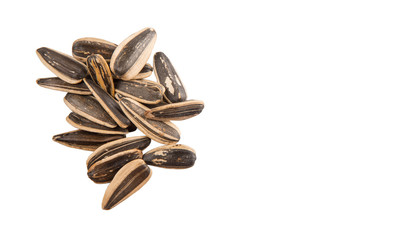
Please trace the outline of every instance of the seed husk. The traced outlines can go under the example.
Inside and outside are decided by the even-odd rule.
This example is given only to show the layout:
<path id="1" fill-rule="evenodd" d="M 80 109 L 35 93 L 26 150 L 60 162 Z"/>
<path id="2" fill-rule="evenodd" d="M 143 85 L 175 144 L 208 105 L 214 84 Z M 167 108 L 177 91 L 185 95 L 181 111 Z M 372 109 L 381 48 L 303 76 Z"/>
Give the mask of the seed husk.
<path id="1" fill-rule="evenodd" d="M 113 119 L 118 125 L 119 126 L 123 128 L 127 128 L 130 124 L 130 122 L 127 117 L 125 117 L 119 105 L 114 99 L 111 95 L 104 90 L 90 78 L 85 78 L 84 81 L 87 86 L 95 97 L 96 99 L 103 108 Z"/>
<path id="2" fill-rule="evenodd" d="M 112 74 L 108 65 L 104 58 L 100 55 L 98 54 L 94 54 L 87 57 L 87 67 L 90 75 L 93 80 L 104 90 L 114 97 L 114 84 L 112 76 Z"/>
<path id="3" fill-rule="evenodd" d="M 88 170 L 92 165 L 101 160 L 118 153 L 133 149 L 137 149 L 142 151 L 150 145 L 151 141 L 151 139 L 145 136 L 139 136 L 137 137 L 130 137 L 117 140 L 107 143 L 101 146 L 92 153 L 88 158 L 86 162 L 87 166 Z"/>
<path id="4" fill-rule="evenodd" d="M 108 210 L 114 207 L 126 199 L 140 189 L 150 178 L 152 173 L 150 169 L 143 160 L 139 159 L 130 162 L 122 167 L 117 173 L 106 189 L 102 203 L 102 207 L 104 210 Z"/>
<path id="5" fill-rule="evenodd" d="M 153 71 L 153 67 L 148 63 L 146 63 L 143 68 L 134 78 L 135 79 L 143 79 L 148 77 L 151 76 L 151 75 Z"/>
<path id="6" fill-rule="evenodd" d="M 111 58 L 110 64 L 110 68 L 117 78 L 125 80 L 129 80 L 135 78 L 138 73 L 142 70 L 148 59 L 154 46 L 156 39 L 156 31 L 152 28 L 145 28 L 140 31 L 133 34 L 120 43 L 115 50 Z"/>
<path id="7" fill-rule="evenodd" d="M 154 104 L 142 104 L 145 106 L 150 109 L 151 109 L 162 106 L 169 104 L 170 103 L 165 102 L 163 99 L 161 102 Z"/>
<path id="8" fill-rule="evenodd" d="M 129 132 L 128 129 L 121 128 L 117 126 L 116 128 L 109 128 L 105 126 L 96 123 L 92 121 L 73 112 L 67 116 L 66 121 L 74 127 L 78 128 L 78 129 L 90 132 L 106 134 L 126 134 Z"/>
<path id="9" fill-rule="evenodd" d="M 85 96 L 69 93 L 67 93 L 64 99 L 65 104 L 69 107 L 70 110 L 98 124 L 111 128 L 117 127 L 117 124 L 93 96 Z"/>
<path id="10" fill-rule="evenodd" d="M 125 114 L 136 126 L 139 130 L 152 139 L 160 143 L 166 144 L 170 144 L 178 142 L 180 138 L 180 132 L 178 128 L 172 123 L 168 121 L 160 121 L 148 119 L 143 115 L 149 108 L 130 98 L 123 97 L 120 101 L 120 105 Z"/>
<path id="11" fill-rule="evenodd" d="M 148 80 L 142 79 L 140 80 L 130 80 L 126 81 L 120 80 L 116 80 L 115 83 L 116 92 L 122 95 L 133 99 L 139 102 L 149 104 L 155 104 L 161 102 L 164 90 L 163 86 L 155 82 Z"/>
<path id="12" fill-rule="evenodd" d="M 76 84 L 72 84 L 68 83 L 57 77 L 51 77 L 49 78 L 40 78 L 36 80 L 36 82 L 39 86 L 50 89 L 66 92 L 82 95 L 91 95 L 91 92 L 83 82 Z"/>
<path id="13" fill-rule="evenodd" d="M 181 102 L 187 100 L 187 95 L 184 87 L 175 69 L 169 59 L 165 54 L 161 52 L 157 52 L 154 56 L 154 72 L 158 82 L 166 88 L 164 95 L 165 100 L 171 103 Z"/>
<path id="14" fill-rule="evenodd" d="M 72 54 L 74 58 L 82 62 L 86 62 L 87 57 L 92 54 L 99 54 L 108 62 L 110 62 L 111 57 L 113 53 L 117 46 L 117 45 L 111 42 L 102 39 L 86 37 L 87 38 L 80 38 L 73 42 L 72 50 Z"/>
<path id="15" fill-rule="evenodd" d="M 55 135 L 53 138 L 54 141 L 69 147 L 80 149 L 84 150 L 93 151 L 105 143 L 113 141 L 121 138 L 125 138 L 125 135 L 113 135 L 93 133 L 80 130 L 75 130 L 73 131 L 67 132 Z"/>
<path id="16" fill-rule="evenodd" d="M 185 145 L 179 144 L 174 144 L 172 145 L 167 145 L 158 147 L 153 149 L 149 151 L 143 155 L 143 160 L 149 165 L 166 168 L 182 169 L 191 167 L 194 165 L 196 158 L 196 153 L 192 148 Z"/>
<path id="17" fill-rule="evenodd" d="M 146 111 L 145 116 L 150 119 L 159 120 L 163 120 L 167 121 L 172 120 L 183 120 L 188 119 L 197 115 L 201 113 L 204 107 L 204 102 L 197 100 L 190 100 L 182 102 L 169 104 L 150 109 L 151 110 Z"/>
<path id="18" fill-rule="evenodd" d="M 129 162 L 138 159 L 142 159 L 142 151 L 138 149 L 132 149 L 130 150 L 126 150 L 99 160 L 89 168 L 87 174 L 90 179 L 96 183 L 107 183 L 111 181 L 116 173 L 117 173 L 119 169 Z"/>
<path id="19" fill-rule="evenodd" d="M 88 72 L 86 66 L 72 57 L 63 53 L 54 50 L 46 47 L 43 47 L 36 50 L 36 52 L 41 62 L 51 71 L 57 76 L 61 79 L 71 84 L 76 84 L 81 82 L 83 78 L 87 76 Z"/>

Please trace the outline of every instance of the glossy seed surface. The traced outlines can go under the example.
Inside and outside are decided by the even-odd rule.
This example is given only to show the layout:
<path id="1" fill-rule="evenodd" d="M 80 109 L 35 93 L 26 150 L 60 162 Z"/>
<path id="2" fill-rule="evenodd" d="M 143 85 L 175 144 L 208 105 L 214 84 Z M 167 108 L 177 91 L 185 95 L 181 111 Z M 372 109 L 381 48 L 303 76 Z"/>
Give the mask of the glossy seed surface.
<path id="1" fill-rule="evenodd" d="M 151 150 L 144 154 L 143 159 L 146 163 L 146 164 L 165 168 L 171 168 L 180 169 L 192 167 L 194 165 L 196 158 L 196 153 L 192 148 L 185 145 L 179 144 L 172 145 L 167 145 L 158 147 Z"/>
<path id="2" fill-rule="evenodd" d="M 67 93 L 64 99 L 65 104 L 69 107 L 70 110 L 94 122 L 107 127 L 112 128 L 117 127 L 117 124 L 113 119 L 103 108 L 97 100 L 92 96 L 84 96 L 75 94 Z"/>
<path id="3" fill-rule="evenodd" d="M 179 141 L 180 137 L 180 132 L 178 128 L 172 123 L 168 121 L 160 121 L 148 119 L 144 116 L 145 112 L 150 109 L 134 100 L 129 98 L 123 97 L 120 101 L 121 107 L 127 117 L 135 124 L 137 128 L 149 137 L 154 140 L 160 143 L 167 144 L 175 143 Z"/>
<path id="4" fill-rule="evenodd" d="M 125 80 L 129 80 L 134 78 L 143 68 L 147 62 L 154 46 L 156 39 L 156 33 L 154 29 L 150 28 L 145 28 L 140 31 L 133 34 L 120 43 L 115 50 L 111 58 L 110 64 L 110 68 L 117 78 Z"/>
<path id="5" fill-rule="evenodd" d="M 36 52 L 41 62 L 51 71 L 57 76 L 61 79 L 71 84 L 76 84 L 81 82 L 83 78 L 87 76 L 88 72 L 86 66 L 72 57 L 63 53 L 54 50 L 46 47 L 43 47 L 36 50 Z"/>
<path id="6" fill-rule="evenodd" d="M 116 173 L 117 173 L 119 169 L 129 162 L 138 159 L 142 159 L 142 151 L 137 149 L 133 149 L 129 150 L 126 150 L 101 159 L 91 166 L 88 170 L 87 174 L 90 179 L 96 183 L 106 183 L 111 181 Z"/>
<path id="7" fill-rule="evenodd" d="M 121 138 L 125 138 L 125 135 L 113 135 L 93 133 L 80 130 L 72 131 L 55 135 L 53 138 L 54 141 L 69 147 L 85 150 L 92 151 L 96 150 L 99 147 L 104 144 Z"/>
<path id="8" fill-rule="evenodd" d="M 94 54 L 87 57 L 87 62 L 86 60 L 88 70 L 91 77 L 100 87 L 112 96 L 114 97 L 114 84 L 112 74 L 108 65 L 104 58 L 100 55 L 98 54 Z"/>
<path id="9" fill-rule="evenodd" d="M 72 53 L 74 58 L 80 61 L 85 62 L 88 56 L 92 54 L 99 54 L 108 62 L 110 62 L 111 57 L 113 53 L 117 46 L 117 45 L 111 42 L 102 39 L 96 38 L 92 38 L 86 37 L 88 38 L 82 38 L 78 39 L 73 43 L 72 48 Z"/>
<path id="10" fill-rule="evenodd" d="M 203 101 L 193 100 L 186 101 L 177 103 L 173 103 L 165 105 L 150 109 L 150 110 L 146 111 L 145 116 L 150 119 L 159 120 L 183 120 L 188 119 L 197 115 L 201 113 L 204 107 Z"/>
<path id="11" fill-rule="evenodd" d="M 161 85 L 155 82 L 147 80 L 142 79 L 140 80 L 130 80 L 126 81 L 120 80 L 116 80 L 115 83 L 116 92 L 122 95 L 133 99 L 139 102 L 149 104 L 155 104 L 161 102 L 162 100 L 164 89 Z"/>
<path id="12" fill-rule="evenodd" d="M 154 56 L 154 71 L 158 82 L 165 87 L 164 97 L 169 103 L 173 103 L 185 101 L 187 98 L 187 94 L 183 85 L 175 69 L 169 59 L 165 54 L 161 52 L 157 52 Z"/>
<path id="13" fill-rule="evenodd" d="M 77 84 L 72 84 L 68 83 L 57 77 L 51 77 L 49 78 L 43 78 L 37 79 L 36 83 L 40 86 L 46 88 L 60 91 L 72 93 L 82 95 L 91 95 L 91 93 L 87 86 L 86 87 L 85 83 L 81 82 Z"/>
<path id="14" fill-rule="evenodd" d="M 102 202 L 102 207 L 104 210 L 108 210 L 114 207 L 126 199 L 140 189 L 150 178 L 152 173 L 150 169 L 143 160 L 139 159 L 130 162 L 125 165 L 119 170 L 110 183 L 107 188 Z"/>

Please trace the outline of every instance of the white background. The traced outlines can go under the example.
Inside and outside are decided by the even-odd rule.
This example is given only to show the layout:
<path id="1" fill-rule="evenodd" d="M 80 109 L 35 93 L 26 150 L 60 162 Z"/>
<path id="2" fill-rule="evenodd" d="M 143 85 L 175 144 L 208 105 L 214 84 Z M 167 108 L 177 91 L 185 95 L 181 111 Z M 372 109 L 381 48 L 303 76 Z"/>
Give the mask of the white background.
<path id="1" fill-rule="evenodd" d="M 1 146 L 0 239 L 289 239 L 396 239 L 396 8 L 394 1 L 203 1 L 37 1 L 3 1 L 0 5 L 1 39 Z M 35 83 L 36 78 L 54 76 L 40 62 L 35 53 L 36 48 L 45 46 L 70 54 L 72 42 L 79 37 L 98 37 L 117 43 L 144 27 L 155 27 L 158 37 L 154 51 L 163 51 L 171 59 L 186 87 L 190 99 L 200 99 L 206 103 L 202 115 L 183 122 L 176 122 L 182 133 L 180 142 L 194 148 L 197 153 L 196 166 L 186 170 L 169 170 L 152 167 L 153 177 L 140 191 L 110 211 L 101 210 L 101 201 L 107 185 L 96 185 L 87 178 L 85 162 L 90 152 L 65 147 L 52 141 L 51 136 L 74 129 L 64 121 L 69 112 L 63 101 L 64 93 L 42 88 Z M 128 136 L 140 135 L 138 131 Z M 149 149 L 160 144 L 153 143 Z"/>

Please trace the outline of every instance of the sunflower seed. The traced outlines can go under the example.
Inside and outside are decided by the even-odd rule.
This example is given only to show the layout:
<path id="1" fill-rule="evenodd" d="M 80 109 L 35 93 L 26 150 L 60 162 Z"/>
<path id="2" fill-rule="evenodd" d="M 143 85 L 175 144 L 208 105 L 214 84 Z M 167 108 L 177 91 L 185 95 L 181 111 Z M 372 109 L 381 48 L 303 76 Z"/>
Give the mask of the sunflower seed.
<path id="1" fill-rule="evenodd" d="M 96 123 L 110 128 L 114 128 L 117 126 L 116 122 L 112 119 L 99 103 L 93 96 L 84 96 L 75 94 L 67 93 L 64 99 L 65 104 L 69 107 L 70 110 Z"/>
<path id="2" fill-rule="evenodd" d="M 61 79 L 71 84 L 76 84 L 81 82 L 83 78 L 88 74 L 87 69 L 85 65 L 70 56 L 60 52 L 44 47 L 35 50 L 41 62 L 51 71 L 57 76 Z"/>
<path id="3" fill-rule="evenodd" d="M 117 140 L 107 143 L 101 146 L 92 153 L 88 158 L 86 162 L 87 166 L 87 170 L 88 169 L 94 164 L 100 160 L 124 151 L 135 149 L 143 150 L 149 146 L 151 142 L 151 139 L 145 136 L 142 136 L 138 137 L 130 137 Z"/>
<path id="4" fill-rule="evenodd" d="M 46 88 L 60 91 L 72 93 L 82 95 L 91 95 L 90 91 L 85 84 L 86 83 L 71 84 L 64 81 L 57 77 L 53 77 L 49 78 L 43 78 L 37 79 L 36 83 L 40 86 Z"/>
<path id="5" fill-rule="evenodd" d="M 134 79 L 143 79 L 148 77 L 152 74 L 153 70 L 153 67 L 148 63 L 146 63 L 143 68 L 138 74 L 138 75 L 135 76 Z"/>
<path id="6" fill-rule="evenodd" d="M 125 128 L 126 128 L 131 124 L 127 117 L 125 117 L 119 105 L 114 99 L 111 95 L 110 95 L 91 79 L 89 78 L 85 78 L 84 81 L 87 86 L 95 97 L 96 99 L 103 108 L 113 119 L 120 127 Z"/>
<path id="7" fill-rule="evenodd" d="M 102 55 L 104 59 L 108 62 L 110 62 L 111 57 L 113 53 L 117 46 L 117 45 L 111 42 L 102 39 L 94 38 L 81 38 L 74 41 L 72 48 L 72 54 L 74 58 L 80 61 L 85 62 L 86 62 L 87 57 L 92 54 L 98 54 Z"/>
<path id="8" fill-rule="evenodd" d="M 119 127 L 113 128 L 109 128 L 102 125 L 96 123 L 73 112 L 67 116 L 66 121 L 74 127 L 78 128 L 78 129 L 90 132 L 106 134 L 126 134 L 129 132 L 128 129 L 121 128 Z"/>
<path id="9" fill-rule="evenodd" d="M 154 104 L 142 104 L 145 106 L 150 109 L 151 109 L 162 106 L 169 104 L 170 103 L 165 102 L 162 100 L 161 102 Z"/>
<path id="10" fill-rule="evenodd" d="M 125 138 L 125 135 L 113 135 L 93 133 L 80 130 L 71 131 L 53 136 L 54 141 L 69 147 L 80 149 L 84 150 L 93 151 L 105 143 L 116 140 L 121 138 Z"/>
<path id="11" fill-rule="evenodd" d="M 150 109 L 151 110 L 146 111 L 145 116 L 150 119 L 159 120 L 184 120 L 195 116 L 201 113 L 204 107 L 204 103 L 202 101 L 194 100 L 189 100 L 182 102 L 169 104 Z"/>
<path id="12" fill-rule="evenodd" d="M 123 41 L 115 50 L 111 58 L 110 67 L 113 73 L 119 78 L 125 80 L 129 80 L 134 78 L 141 71 L 148 59 L 154 46 L 156 39 L 156 33 L 154 29 L 150 28 L 145 28 L 140 31 L 133 34 Z"/>
<path id="13" fill-rule="evenodd" d="M 159 84 L 155 82 L 147 80 L 142 79 L 140 80 L 130 80 L 126 81 L 120 80 L 116 80 L 115 83 L 116 92 L 126 97 L 129 97 L 133 99 L 142 103 L 150 104 L 154 104 L 159 103 L 162 99 L 164 88 Z"/>
<path id="14" fill-rule="evenodd" d="M 89 168 L 87 174 L 90 179 L 96 183 L 106 183 L 111 181 L 116 173 L 117 173 L 119 169 L 129 162 L 138 159 L 142 159 L 142 151 L 137 149 L 131 149 L 133 150 L 128 150 L 120 152 L 116 154 L 109 156 L 98 161 Z"/>
<path id="15" fill-rule="evenodd" d="M 187 95 L 184 87 L 177 73 L 169 59 L 165 54 L 161 52 L 157 52 L 154 56 L 154 72 L 158 82 L 165 87 L 164 97 L 169 103 L 173 103 L 185 101 L 187 99 Z"/>
<path id="16" fill-rule="evenodd" d="M 87 67 L 90 75 L 93 80 L 104 90 L 114 97 L 114 83 L 113 81 L 112 74 L 108 65 L 104 58 L 102 56 L 98 54 L 94 54 L 87 57 Z"/>
<path id="17" fill-rule="evenodd" d="M 130 162 L 122 167 L 117 173 L 106 189 L 102 203 L 102 207 L 104 210 L 108 210 L 114 207 L 126 199 L 140 189 L 150 178 L 152 173 L 150 169 L 143 160 L 139 159 Z"/>
<path id="18" fill-rule="evenodd" d="M 137 128 L 149 137 L 154 140 L 160 143 L 167 144 L 175 143 L 179 141 L 180 137 L 180 133 L 178 128 L 172 123 L 168 121 L 160 121 L 148 119 L 144 117 L 144 113 L 150 109 L 134 100 L 129 98 L 123 97 L 120 101 L 120 105 L 126 116 L 135 124 Z"/>
<path id="19" fill-rule="evenodd" d="M 143 160 L 149 165 L 166 168 L 174 168 L 179 169 L 192 167 L 194 164 L 196 159 L 196 155 L 195 151 L 191 148 L 185 145 L 179 144 L 175 144 L 173 145 L 167 145 L 158 147 L 153 149 L 149 151 L 143 155 Z"/>

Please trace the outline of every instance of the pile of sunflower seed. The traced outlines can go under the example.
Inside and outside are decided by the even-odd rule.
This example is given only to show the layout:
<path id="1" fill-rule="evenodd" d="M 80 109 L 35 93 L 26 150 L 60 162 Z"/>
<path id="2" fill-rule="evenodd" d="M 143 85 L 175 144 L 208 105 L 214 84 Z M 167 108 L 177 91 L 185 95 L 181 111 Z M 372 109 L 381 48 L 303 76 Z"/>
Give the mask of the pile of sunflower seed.
<path id="1" fill-rule="evenodd" d="M 47 88 L 67 92 L 64 101 L 68 108 L 72 111 L 66 118 L 67 122 L 78 130 L 71 131 L 53 136 L 53 140 L 69 147 L 86 150 L 94 152 L 87 159 L 87 175 L 94 183 L 110 183 L 107 188 L 102 203 L 102 208 L 108 210 L 119 204 L 138 190 L 148 181 L 152 173 L 148 165 L 166 168 L 173 168 L 180 169 L 192 167 L 196 159 L 195 150 L 185 145 L 177 144 L 180 138 L 180 130 L 170 121 L 187 119 L 198 115 L 204 109 L 204 102 L 196 100 L 188 100 L 185 89 L 169 58 L 162 52 L 155 53 L 153 57 L 153 65 L 147 63 L 153 49 L 157 34 L 153 28 L 146 28 L 131 35 L 118 45 L 98 38 L 82 38 L 75 41 L 72 47 L 72 56 L 44 47 L 37 49 L 37 54 L 42 63 L 57 76 L 37 79 L 37 85 Z M 152 140 L 165 145 L 143 152 L 150 144 Z M 137 128 L 147 136 L 138 136 L 126 137 L 127 133 L 134 132 Z M 157 81 L 146 80 L 154 71 Z"/>

